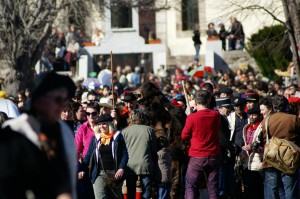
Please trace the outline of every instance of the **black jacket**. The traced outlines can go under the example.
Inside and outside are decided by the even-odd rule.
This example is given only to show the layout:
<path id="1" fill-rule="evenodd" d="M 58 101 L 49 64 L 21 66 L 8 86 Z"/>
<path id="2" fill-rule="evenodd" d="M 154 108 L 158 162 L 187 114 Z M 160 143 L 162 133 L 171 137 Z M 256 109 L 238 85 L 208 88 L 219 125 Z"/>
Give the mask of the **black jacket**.
<path id="1" fill-rule="evenodd" d="M 223 163 L 227 163 L 229 161 L 234 161 L 235 153 L 235 149 L 234 145 L 230 140 L 230 136 L 231 132 L 229 128 L 229 123 L 226 117 L 225 116 L 221 116 L 220 128 L 219 135 L 221 152 L 222 158 L 221 156 L 222 160 Z"/>
<path id="2" fill-rule="evenodd" d="M 192 40 L 194 41 L 194 45 L 201 45 L 202 43 L 200 39 L 200 32 L 198 31 L 194 31 L 194 36 L 193 34 Z"/>

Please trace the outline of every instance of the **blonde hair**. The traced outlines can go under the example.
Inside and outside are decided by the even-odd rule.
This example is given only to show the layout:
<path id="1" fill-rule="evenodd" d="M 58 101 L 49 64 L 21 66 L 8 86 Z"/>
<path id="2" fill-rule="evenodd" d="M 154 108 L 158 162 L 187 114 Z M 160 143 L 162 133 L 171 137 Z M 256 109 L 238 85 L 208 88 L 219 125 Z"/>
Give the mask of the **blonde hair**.
<path id="1" fill-rule="evenodd" d="M 116 130 L 116 129 L 115 125 L 111 122 L 103 122 L 106 123 L 108 125 L 109 129 L 108 132 L 109 130 L 109 134 L 115 132 Z M 101 133 L 100 130 L 99 125 L 95 125 L 92 130 L 93 130 L 94 133 L 96 133 L 100 134 Z"/>

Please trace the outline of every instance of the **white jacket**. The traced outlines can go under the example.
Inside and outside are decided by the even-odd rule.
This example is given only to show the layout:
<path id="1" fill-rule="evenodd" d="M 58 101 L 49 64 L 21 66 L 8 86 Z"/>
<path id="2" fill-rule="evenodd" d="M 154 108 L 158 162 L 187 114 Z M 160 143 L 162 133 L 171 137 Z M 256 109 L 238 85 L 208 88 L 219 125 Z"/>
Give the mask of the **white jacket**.
<path id="1" fill-rule="evenodd" d="M 227 118 L 229 123 L 229 127 L 231 131 L 230 140 L 231 141 L 232 141 L 235 129 L 236 114 L 237 113 L 233 112 L 232 113 L 231 112 Z M 249 123 L 249 117 L 248 119 L 248 125 Z"/>
<path id="2" fill-rule="evenodd" d="M 244 166 L 246 168 L 248 168 L 248 170 L 257 171 L 261 170 L 262 168 L 262 166 L 263 152 L 259 153 L 257 152 L 253 152 L 253 151 L 249 154 L 248 150 L 247 152 L 247 156 L 245 160 L 246 160 Z M 262 123 L 260 123 L 260 124 L 255 131 L 253 136 L 253 140 L 252 140 L 251 144 L 258 140 L 258 137 L 259 135 L 262 131 Z M 245 145 L 246 145 L 246 136 L 247 130 L 250 125 L 251 124 L 246 124 L 243 130 L 243 137 Z"/>

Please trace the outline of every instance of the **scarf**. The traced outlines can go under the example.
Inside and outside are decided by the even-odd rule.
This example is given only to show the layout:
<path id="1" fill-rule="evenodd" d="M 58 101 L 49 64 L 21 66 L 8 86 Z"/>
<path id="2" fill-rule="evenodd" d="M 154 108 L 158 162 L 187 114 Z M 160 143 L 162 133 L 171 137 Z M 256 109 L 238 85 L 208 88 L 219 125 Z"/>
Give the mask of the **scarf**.
<path id="1" fill-rule="evenodd" d="M 260 121 L 258 122 L 257 123 L 253 125 L 254 124 L 250 124 L 249 129 L 251 131 L 255 131 L 260 124 L 261 122 Z"/>
<path id="2" fill-rule="evenodd" d="M 115 132 L 113 132 L 109 134 L 101 133 L 100 132 L 101 145 L 109 145 L 110 143 L 111 138 L 114 136 Z"/>

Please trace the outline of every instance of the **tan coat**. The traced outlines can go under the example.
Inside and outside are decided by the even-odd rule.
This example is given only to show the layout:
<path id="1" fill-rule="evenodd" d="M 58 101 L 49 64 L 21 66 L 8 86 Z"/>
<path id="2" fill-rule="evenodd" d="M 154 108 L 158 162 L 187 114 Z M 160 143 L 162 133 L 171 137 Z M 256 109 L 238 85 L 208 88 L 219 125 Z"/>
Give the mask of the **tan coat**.
<path id="1" fill-rule="evenodd" d="M 274 136 L 281 139 L 285 139 L 290 141 L 294 141 L 296 138 L 298 133 L 299 136 L 300 134 L 300 122 L 299 118 L 295 115 L 288 114 L 279 112 L 280 113 L 275 113 L 270 116 L 268 121 L 268 125 L 269 131 L 271 137 Z M 265 118 L 262 122 L 262 128 L 264 135 L 266 135 Z"/>
<path id="2" fill-rule="evenodd" d="M 274 136 L 281 139 L 285 139 L 297 143 L 297 140 L 299 140 L 300 130 L 300 122 L 299 118 L 295 115 L 288 114 L 280 112 L 272 114 L 269 118 L 268 123 L 269 134 L 270 134 L 269 138 L 270 140 L 272 136 Z M 266 120 L 265 118 L 262 122 L 262 129 L 265 139 L 266 137 L 266 128 L 265 126 Z M 272 167 L 263 161 L 263 168 Z"/>

